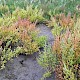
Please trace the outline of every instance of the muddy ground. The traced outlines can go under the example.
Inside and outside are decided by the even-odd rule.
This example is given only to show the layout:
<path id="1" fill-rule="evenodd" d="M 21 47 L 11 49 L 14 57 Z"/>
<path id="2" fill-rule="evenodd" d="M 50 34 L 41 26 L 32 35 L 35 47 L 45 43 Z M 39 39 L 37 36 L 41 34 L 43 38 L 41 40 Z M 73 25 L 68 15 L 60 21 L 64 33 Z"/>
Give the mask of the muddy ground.
<path id="1" fill-rule="evenodd" d="M 29 56 L 21 55 L 20 55 L 16 58 L 15 58 L 7 63 L 6 66 L 6 68 L 5 69 L 0 71 L 0 80 L 40 80 L 41 79 L 43 74 L 44 74 L 46 70 L 41 67 L 37 62 L 36 58 L 37 58 L 39 53 L 34 53 L 34 54 Z M 42 24 L 40 24 L 37 26 L 40 30 L 40 32 L 39 36 L 43 35 L 47 36 L 48 40 L 49 43 L 52 44 L 53 44 L 53 36 L 51 32 L 51 29 L 46 26 Z M 55 80 L 54 75 L 54 73 L 51 77 L 44 79 L 47 80 Z"/>

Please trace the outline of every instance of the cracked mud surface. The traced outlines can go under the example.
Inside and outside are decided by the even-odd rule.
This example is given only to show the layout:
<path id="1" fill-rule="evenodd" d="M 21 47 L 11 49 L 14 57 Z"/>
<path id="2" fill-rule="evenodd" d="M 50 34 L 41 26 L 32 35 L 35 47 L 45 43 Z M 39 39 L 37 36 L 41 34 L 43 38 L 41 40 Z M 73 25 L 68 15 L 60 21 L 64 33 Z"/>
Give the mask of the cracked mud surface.
<path id="1" fill-rule="evenodd" d="M 29 56 L 21 55 L 20 55 L 16 58 L 15 58 L 7 63 L 6 66 L 6 68 L 5 69 L 0 71 L 0 80 L 40 80 L 41 79 L 43 74 L 44 74 L 46 70 L 44 69 L 38 64 L 36 59 L 38 55 L 38 53 L 34 53 L 33 55 L 27 55 Z M 43 35 L 47 36 L 48 40 L 48 41 L 51 45 L 53 42 L 52 43 L 53 39 L 53 36 L 50 31 L 52 31 L 44 25 L 43 24 L 39 24 L 41 25 L 38 25 L 38 29 L 39 28 L 41 32 L 40 32 L 39 36 Z M 54 75 L 52 75 L 52 77 L 44 79 L 47 80 L 55 80 L 54 77 Z"/>

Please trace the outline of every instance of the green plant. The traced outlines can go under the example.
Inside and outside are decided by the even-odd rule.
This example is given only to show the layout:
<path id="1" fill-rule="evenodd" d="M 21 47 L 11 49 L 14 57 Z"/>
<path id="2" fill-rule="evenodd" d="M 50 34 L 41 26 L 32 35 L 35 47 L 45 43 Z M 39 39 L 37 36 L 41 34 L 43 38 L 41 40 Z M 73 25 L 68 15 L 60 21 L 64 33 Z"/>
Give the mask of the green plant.
<path id="1" fill-rule="evenodd" d="M 74 72 L 72 72 L 72 68 L 68 69 L 70 68 L 66 66 L 68 65 L 65 65 L 65 62 L 64 65 L 63 70 L 65 75 L 64 78 L 66 80 L 77 80 L 77 78 L 75 76 Z"/>
<path id="2" fill-rule="evenodd" d="M 4 68 L 5 65 L 7 61 L 20 54 L 20 53 L 28 55 L 28 54 L 32 54 L 37 51 L 38 51 L 40 47 L 43 47 L 45 39 L 46 39 L 46 38 L 42 36 L 43 37 L 38 37 L 38 31 L 35 26 L 36 26 L 36 23 L 32 23 L 28 20 L 26 19 L 22 19 L 20 18 L 19 20 L 12 24 L 14 25 L 6 27 L 4 26 L 5 27 L 0 27 L 0 46 L 2 49 L 1 53 L 0 54 L 1 55 L 0 59 L 1 63 L 0 65 L 1 69 Z M 39 38 L 41 40 L 36 40 Z M 43 44 L 41 44 L 42 42 Z"/>
<path id="3" fill-rule="evenodd" d="M 48 71 L 43 75 L 42 80 L 47 77 L 49 77 L 54 70 L 55 70 L 56 60 L 56 56 L 57 55 L 53 54 L 52 49 L 48 44 L 48 47 L 45 43 L 44 51 L 40 53 L 38 58 L 37 59 L 38 63 L 44 68 Z"/>
<path id="4" fill-rule="evenodd" d="M 7 15 L 8 14 L 4 15 L 2 15 L 4 16 L 0 18 L 0 26 L 3 27 L 3 26 L 8 27 L 12 26 L 14 22 L 15 23 L 17 21 L 15 17 L 10 15 L 11 14 Z"/>
<path id="5" fill-rule="evenodd" d="M 40 48 L 45 46 L 45 43 L 47 40 L 46 36 L 39 36 L 41 37 L 36 37 L 35 40 L 38 44 L 38 45 Z"/>
<path id="6" fill-rule="evenodd" d="M 78 75 L 79 73 L 79 67 L 80 61 L 79 57 L 80 59 L 80 53 L 79 55 L 80 49 L 80 26 L 79 28 L 80 19 L 77 19 L 77 22 L 73 24 L 75 25 L 71 28 L 67 25 L 67 27 L 64 32 L 61 32 L 65 29 L 61 27 L 63 26 L 59 26 L 53 19 L 54 23 L 54 26 L 52 32 L 53 30 L 53 34 L 55 37 L 53 47 L 52 45 L 53 54 L 57 56 L 55 56 L 56 60 L 55 69 L 56 76 L 56 80 L 64 80 L 62 79 L 67 80 L 75 80 L 79 79 L 78 80 L 80 79 Z M 46 59 L 45 57 L 44 61 Z"/>
<path id="7" fill-rule="evenodd" d="M 56 24 L 52 30 L 52 34 L 55 36 L 57 36 L 61 35 L 61 34 L 63 30 L 64 29 L 60 26 L 59 26 Z"/>
<path id="8" fill-rule="evenodd" d="M 37 8 L 36 6 L 34 9 L 32 5 L 29 6 L 27 6 L 25 10 L 23 9 L 18 8 L 14 11 L 12 15 L 16 17 L 18 19 L 20 16 L 23 20 L 23 18 L 29 18 L 31 22 L 32 21 L 33 22 L 38 21 L 39 22 L 44 20 L 43 15 L 43 11 L 42 10 Z"/>
<path id="9" fill-rule="evenodd" d="M 63 13 L 53 16 L 55 17 L 51 16 L 50 21 L 49 20 L 47 25 L 50 27 L 55 28 L 57 26 L 59 26 L 61 28 L 62 27 L 64 31 L 67 27 L 70 29 L 70 30 L 74 28 L 74 25 L 76 21 L 76 14 L 72 15 L 71 14 L 70 12 L 66 15 Z M 52 31 L 55 32 L 57 31 Z"/>
<path id="10" fill-rule="evenodd" d="M 43 80 L 46 78 L 51 76 L 51 72 L 47 71 L 49 72 L 44 73 L 42 78 L 40 79 Z"/>
<path id="11" fill-rule="evenodd" d="M 4 27 L 1 28 L 0 26 L 0 46 L 2 50 L 0 54 L 0 69 L 6 68 L 5 67 L 5 65 L 7 62 L 8 61 L 12 58 L 16 56 L 20 53 L 21 47 L 18 47 L 16 43 L 18 42 L 19 38 L 15 31 L 12 31 L 10 28 Z"/>
<path id="12" fill-rule="evenodd" d="M 0 70 L 4 68 L 5 68 L 5 63 L 6 65 L 7 61 L 11 60 L 12 58 L 18 56 L 22 49 L 19 47 L 17 47 L 16 50 L 15 48 L 13 52 L 9 47 L 8 49 L 6 45 L 5 47 L 7 48 L 4 48 L 0 54 Z"/>
<path id="13" fill-rule="evenodd" d="M 6 5 L 1 5 L 0 3 L 0 15 L 1 17 L 4 13 L 5 14 L 9 12 L 9 7 Z"/>
<path id="14" fill-rule="evenodd" d="M 50 71 L 54 71 L 55 66 L 56 62 L 56 60 L 54 56 L 55 56 L 52 52 L 51 48 L 49 47 L 51 46 L 46 47 L 45 45 L 44 52 L 40 53 L 38 60 L 38 63 L 42 66 Z"/>
<path id="15" fill-rule="evenodd" d="M 73 13 L 71 14 L 77 13 L 75 14 L 79 15 L 79 9 L 76 9 L 76 8 L 80 3 L 80 1 L 78 0 L 57 0 L 59 1 L 53 0 L 43 0 L 45 1 L 41 0 L 16 0 L 18 1 L 14 0 L 1 0 L 0 3 L 1 5 L 5 5 L 8 6 L 9 10 L 11 13 L 18 7 L 22 9 L 26 9 L 26 6 L 33 5 L 33 7 L 34 9 L 36 5 L 38 8 L 38 9 L 42 9 L 44 12 L 44 16 L 46 19 L 50 19 L 50 16 L 53 15 L 58 14 L 62 12 L 64 12 L 66 14 L 69 12 Z"/>
<path id="16" fill-rule="evenodd" d="M 79 39 L 80 32 L 78 31 L 80 31 L 79 27 L 78 23 L 79 25 L 79 19 L 78 22 L 75 24 L 78 25 L 74 27 L 74 31 L 72 32 L 73 31 L 69 30 L 69 28 L 67 28 L 66 33 L 59 35 L 61 36 L 56 36 L 53 47 L 53 51 L 56 55 L 61 54 L 63 55 L 61 57 L 57 56 L 57 58 L 60 58 L 58 60 L 63 63 L 60 64 L 63 64 L 63 69 L 64 79 L 67 80 L 76 80 L 77 79 L 76 75 L 78 67 L 74 68 L 74 65 L 78 65 L 80 62 L 79 62 L 79 58 L 80 56 L 78 50 L 79 52 L 80 45 L 79 47 L 80 42 L 79 44 L 80 38 Z M 77 61 L 78 63 L 76 63 Z"/>

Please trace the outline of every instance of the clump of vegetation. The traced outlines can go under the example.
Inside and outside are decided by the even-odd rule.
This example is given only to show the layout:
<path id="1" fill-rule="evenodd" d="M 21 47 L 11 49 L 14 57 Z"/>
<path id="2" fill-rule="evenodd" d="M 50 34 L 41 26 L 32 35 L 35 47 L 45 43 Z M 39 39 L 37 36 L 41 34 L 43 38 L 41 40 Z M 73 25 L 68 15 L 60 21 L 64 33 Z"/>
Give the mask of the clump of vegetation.
<path id="1" fill-rule="evenodd" d="M 79 38 L 80 34 L 79 24 L 78 26 L 79 22 L 80 23 L 80 20 L 77 20 L 76 24 L 73 26 L 73 30 L 70 29 L 72 28 L 66 28 L 66 32 L 65 32 L 62 34 L 56 35 L 56 36 L 53 47 L 53 51 L 56 55 L 57 53 L 57 57 L 59 60 L 57 61 L 60 61 L 60 66 L 59 69 L 57 71 L 57 75 L 60 69 L 61 72 L 62 70 L 61 76 L 58 76 L 55 78 L 63 80 L 60 78 L 62 77 L 66 80 L 77 80 L 78 79 L 79 80 L 79 76 L 77 77 L 76 78 L 76 73 L 78 73 L 77 70 L 79 70 L 78 67 L 80 63 L 79 56 L 80 58 L 80 55 L 78 51 L 79 51 L 80 45 L 79 46 L 80 42 L 79 44 L 80 40 L 80 36 Z M 76 53 L 76 49 L 77 47 L 77 51 Z M 60 30 L 57 31 L 60 32 Z M 74 67 L 77 66 L 77 68 Z M 60 68 L 61 67 L 62 65 L 62 68 Z"/>
<path id="2" fill-rule="evenodd" d="M 53 72 L 51 71 L 55 71 L 56 75 L 56 80 L 64 80 L 62 79 L 67 80 L 79 80 L 80 78 L 79 71 L 80 61 L 79 57 L 80 59 L 80 53 L 79 55 L 80 49 L 80 29 L 79 25 L 80 23 L 80 19 L 77 19 L 77 21 L 74 25 L 73 28 L 71 28 L 67 27 L 65 31 L 62 33 L 62 31 L 61 27 L 57 26 L 54 28 L 53 33 L 55 36 L 54 43 L 51 49 L 46 47 L 47 48 L 46 51 L 47 49 L 46 53 L 45 54 L 45 50 L 44 51 L 41 55 L 40 53 L 40 56 L 38 60 L 39 64 L 46 68 L 49 67 L 49 70 L 47 71 Z M 49 51 L 52 49 L 52 50 L 50 53 Z M 48 56 L 52 55 L 51 56 L 51 57 Z M 46 54 L 47 53 L 48 53 L 48 55 Z"/>
<path id="3" fill-rule="evenodd" d="M 40 53 L 38 60 L 38 63 L 49 71 L 53 72 L 55 68 L 56 63 L 56 59 L 55 56 L 57 55 L 53 54 L 52 49 L 50 46 L 47 46 L 45 45 L 44 51 Z M 53 57 L 54 57 L 54 58 L 53 59 Z"/>
<path id="4" fill-rule="evenodd" d="M 0 58 L 1 62 L 1 66 L 0 64 L 1 68 L 4 68 L 6 62 L 12 58 L 22 53 L 23 54 L 27 54 L 25 55 L 32 54 L 33 54 L 33 53 L 38 51 L 40 47 L 42 47 L 45 45 L 41 43 L 43 42 L 44 43 L 46 39 L 44 38 L 46 37 L 38 37 L 38 32 L 40 32 L 36 29 L 35 25 L 36 27 L 36 23 L 31 23 L 30 20 L 24 19 L 19 18 L 18 21 L 11 26 L 9 27 L 0 27 L 0 46 L 2 50 L 0 54 L 1 56 Z M 39 38 L 40 40 L 37 39 Z M 42 40 L 45 39 L 44 41 Z"/>
<path id="5" fill-rule="evenodd" d="M 0 16 L 2 16 L 7 13 L 9 12 L 9 7 L 6 5 L 4 5 L 0 4 Z"/>
<path id="6" fill-rule="evenodd" d="M 56 80 L 80 80 L 80 40 L 80 19 L 77 19 L 77 18 L 80 14 L 80 0 L 24 0 L 16 0 L 0 0 L 0 69 L 1 69 L 5 68 L 5 64 L 14 57 L 18 56 L 19 54 L 23 54 L 30 55 L 34 53 L 35 52 L 39 51 L 40 53 L 38 58 L 37 60 L 39 64 L 47 70 L 47 72 L 43 75 L 42 80 L 51 75 L 51 73 L 55 72 L 56 76 Z M 37 30 L 36 25 L 36 23 L 39 23 L 44 21 L 46 21 L 47 25 L 52 28 L 52 33 L 54 36 L 54 43 L 50 48 L 49 44 L 45 44 L 47 40 L 48 39 L 44 36 L 39 37 L 38 34 L 39 34 L 39 30 Z M 41 52 L 40 52 L 40 48 L 44 48 L 45 49 Z"/>
<path id="7" fill-rule="evenodd" d="M 64 1 L 60 0 L 56 1 L 57 0 L 22 0 L 24 1 L 20 0 L 14 1 L 16 0 L 12 1 L 14 0 L 1 0 L 0 3 L 0 4 L 4 6 L 5 4 L 7 6 L 10 12 L 10 13 L 14 13 L 12 12 L 18 7 L 22 9 L 26 9 L 26 6 L 33 5 L 33 7 L 34 9 L 36 5 L 38 9 L 42 9 L 44 12 L 44 16 L 46 19 L 50 19 L 51 15 L 54 15 L 62 13 L 68 14 L 66 13 L 70 12 L 73 14 L 76 13 L 78 16 L 80 11 L 78 5 L 79 7 L 80 1 L 78 0 L 62 0 Z M 3 11 L 2 15 L 4 13 Z"/>
<path id="8" fill-rule="evenodd" d="M 74 13 L 73 17 L 70 12 L 66 15 L 63 13 L 53 16 L 55 17 L 51 16 L 50 22 L 49 20 L 47 25 L 50 27 L 53 27 L 53 29 L 56 25 L 61 27 L 65 29 L 65 28 L 70 27 L 68 28 L 73 28 L 74 24 L 76 21 L 76 15 Z"/>
<path id="9" fill-rule="evenodd" d="M 18 8 L 14 11 L 12 15 L 16 17 L 18 20 L 19 17 L 24 18 L 29 18 L 31 22 L 32 21 L 33 22 L 38 21 L 39 22 L 44 20 L 43 15 L 44 14 L 42 10 L 43 9 L 39 9 L 38 10 L 37 5 L 34 9 L 33 6 L 29 5 L 31 6 L 27 6 L 25 10 L 23 9 Z"/>
<path id="10" fill-rule="evenodd" d="M 43 51 L 40 53 L 38 58 L 37 59 L 37 60 L 40 66 L 41 65 L 45 70 L 46 68 L 46 71 L 42 78 L 40 79 L 43 80 L 48 77 L 50 77 L 51 73 L 55 71 L 56 63 L 57 63 L 56 60 L 56 55 L 54 54 L 53 53 L 51 46 L 49 44 L 48 47 L 45 43 L 44 51 Z"/>
<path id="11" fill-rule="evenodd" d="M 19 18 L 24 19 L 28 19 L 32 22 L 37 22 L 37 23 L 41 22 L 45 20 L 44 16 L 43 18 L 44 12 L 43 13 L 42 9 L 38 9 L 37 7 L 33 8 L 33 6 L 27 6 L 26 9 L 16 8 L 17 9 L 13 11 L 12 14 L 8 11 L 9 12 L 5 12 L 5 15 L 4 13 L 0 19 L 0 26 L 12 26 L 14 22 L 15 23 Z M 2 9 L 2 11 L 3 11 L 3 10 Z M 2 13 L 2 12 L 1 11 L 1 13 Z"/>

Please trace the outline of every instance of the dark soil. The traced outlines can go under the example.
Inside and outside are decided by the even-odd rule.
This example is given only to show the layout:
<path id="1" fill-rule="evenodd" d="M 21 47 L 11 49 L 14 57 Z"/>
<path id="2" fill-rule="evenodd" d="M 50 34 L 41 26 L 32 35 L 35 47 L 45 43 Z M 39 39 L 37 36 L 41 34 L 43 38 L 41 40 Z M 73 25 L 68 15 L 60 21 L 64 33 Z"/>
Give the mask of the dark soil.
<path id="1" fill-rule="evenodd" d="M 53 36 L 51 32 L 51 28 L 49 28 L 43 24 L 40 24 L 37 26 L 40 31 L 39 37 L 40 36 L 46 36 L 48 40 L 49 45 L 50 44 L 53 44 L 53 40 L 54 40 Z"/>
<path id="2" fill-rule="evenodd" d="M 6 66 L 6 68 L 0 71 L 0 80 L 40 80 L 41 79 L 43 74 L 44 74 L 46 70 L 41 67 L 37 62 L 36 58 L 38 57 L 38 53 L 34 53 L 33 55 L 27 55 L 29 56 L 21 55 L 20 55 L 16 58 L 15 58 L 7 63 Z M 50 33 L 51 29 L 42 24 L 41 24 L 37 26 L 39 27 L 37 28 L 39 28 L 41 32 L 40 32 L 39 36 L 43 35 L 47 36 L 48 40 L 48 41 L 51 45 L 53 42 L 53 36 L 51 32 Z M 52 74 L 52 76 L 48 78 L 44 79 L 47 80 L 56 80 L 54 78 L 54 74 Z"/>

